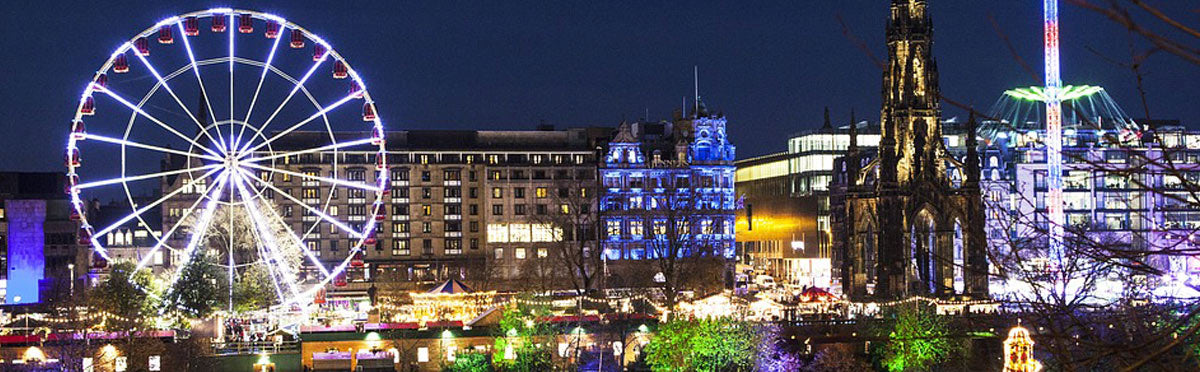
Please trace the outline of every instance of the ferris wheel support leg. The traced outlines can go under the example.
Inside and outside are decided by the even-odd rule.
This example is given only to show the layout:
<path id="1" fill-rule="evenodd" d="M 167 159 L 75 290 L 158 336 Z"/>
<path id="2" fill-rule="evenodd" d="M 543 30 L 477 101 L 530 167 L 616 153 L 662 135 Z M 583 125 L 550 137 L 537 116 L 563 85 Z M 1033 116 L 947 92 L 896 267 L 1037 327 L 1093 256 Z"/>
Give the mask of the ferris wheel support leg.
<path id="1" fill-rule="evenodd" d="M 275 192 L 315 213 L 322 218 L 327 220 L 328 222 L 361 239 L 363 235 L 324 213 L 296 199 L 289 194 L 268 183 L 253 177 L 247 177 L 265 186 L 275 191 Z M 297 242 L 300 247 L 311 263 L 319 269 L 327 280 L 331 275 L 317 257 Z M 299 239 L 295 233 L 285 224 L 285 228 L 289 231 L 290 235 Z M 242 170 L 247 176 L 251 176 L 248 171 Z"/>
<path id="2" fill-rule="evenodd" d="M 214 193 L 211 195 L 206 203 L 198 224 L 199 228 L 194 229 L 183 254 L 183 259 L 179 267 L 184 269 L 189 264 L 193 257 L 197 247 L 211 225 L 212 221 L 212 217 L 217 207 L 218 201 L 221 197 L 226 182 L 229 182 L 229 173 L 221 173 L 214 188 Z M 179 278 L 179 271 L 171 277 L 167 286 L 171 288 Z"/>
<path id="3" fill-rule="evenodd" d="M 165 233 L 160 237 L 156 237 L 157 243 L 151 250 L 146 257 L 139 261 L 137 268 L 137 270 L 140 270 L 146 266 L 157 251 L 161 250 L 161 249 L 174 233 L 193 212 L 200 203 L 206 199 L 213 190 L 213 188 L 209 188 L 194 201 L 180 216 L 178 221 Z"/>
<path id="4" fill-rule="evenodd" d="M 280 256 L 277 242 L 269 229 L 270 226 L 253 202 L 244 184 L 243 175 L 235 172 L 230 176 L 236 178 L 235 182 L 237 190 L 245 201 L 244 206 L 249 213 L 253 224 L 265 241 L 267 249 L 272 252 L 276 262 L 283 263 L 279 256 Z M 285 283 L 287 283 L 290 291 L 294 296 L 297 292 L 294 287 L 293 278 L 285 278 Z"/>

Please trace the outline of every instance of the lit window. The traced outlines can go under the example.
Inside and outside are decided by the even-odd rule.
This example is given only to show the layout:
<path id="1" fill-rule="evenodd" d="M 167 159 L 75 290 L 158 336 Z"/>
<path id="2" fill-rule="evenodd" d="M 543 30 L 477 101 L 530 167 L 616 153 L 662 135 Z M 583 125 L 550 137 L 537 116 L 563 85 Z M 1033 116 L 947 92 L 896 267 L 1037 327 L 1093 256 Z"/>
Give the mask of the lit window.
<path id="1" fill-rule="evenodd" d="M 537 187 L 535 191 L 535 196 L 538 198 L 546 198 L 548 195 L 548 189 L 545 187 Z"/>
<path id="2" fill-rule="evenodd" d="M 514 251 L 516 260 L 517 259 L 525 259 L 526 257 L 526 253 L 524 248 L 516 248 Z"/>
<path id="3" fill-rule="evenodd" d="M 548 257 L 548 250 L 545 248 L 538 248 L 537 251 L 537 257 L 540 258 L 544 258 Z"/>
<path id="4" fill-rule="evenodd" d="M 427 347 L 419 347 L 417 351 L 418 351 L 418 357 L 417 355 L 418 362 L 424 363 L 429 361 L 429 351 Z"/>
<path id="5" fill-rule="evenodd" d="M 492 243 L 507 243 L 509 239 L 508 225 L 504 224 L 487 224 L 487 242 Z"/>
<path id="6" fill-rule="evenodd" d="M 495 198 L 502 198 L 503 196 L 503 189 L 498 187 L 494 187 L 493 189 L 492 187 L 492 197 Z"/>

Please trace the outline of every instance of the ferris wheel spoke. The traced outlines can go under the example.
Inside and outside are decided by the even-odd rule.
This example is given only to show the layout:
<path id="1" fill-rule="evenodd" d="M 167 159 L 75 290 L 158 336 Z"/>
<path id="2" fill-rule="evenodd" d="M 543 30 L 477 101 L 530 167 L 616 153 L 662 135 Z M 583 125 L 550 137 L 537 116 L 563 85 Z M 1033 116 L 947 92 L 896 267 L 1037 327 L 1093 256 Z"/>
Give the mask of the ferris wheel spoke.
<path id="1" fill-rule="evenodd" d="M 267 119 L 259 128 L 259 132 L 265 133 L 267 127 L 290 101 L 312 75 L 317 68 L 326 60 L 330 52 L 326 52 L 309 68 L 299 81 L 295 83 L 292 89 L 286 97 Z M 242 153 L 246 152 L 244 149 L 249 147 L 251 141 L 247 141 L 246 145 L 239 149 L 238 153 Z"/>
<path id="2" fill-rule="evenodd" d="M 229 181 L 229 173 L 221 173 L 214 188 L 213 194 L 208 198 L 197 225 L 193 231 L 183 254 L 183 259 L 179 267 L 182 268 L 186 267 L 190 262 L 198 244 L 205 235 L 212 222 L 212 218 L 224 189 L 225 183 Z M 179 278 L 179 271 L 170 279 L 168 287 L 172 287 Z"/>
<path id="3" fill-rule="evenodd" d="M 350 187 L 366 190 L 375 191 L 379 191 L 382 189 L 378 186 L 363 183 L 332 178 L 316 175 L 312 175 L 281 169 L 264 166 L 254 163 L 240 163 L 242 166 L 252 168 L 296 176 L 297 177 L 312 179 L 335 185 Z"/>
<path id="4" fill-rule="evenodd" d="M 260 179 L 252 177 L 254 180 L 290 200 L 342 230 L 358 238 L 363 238 L 365 235 L 356 231 L 347 225 L 323 212 L 318 209 L 303 202 L 295 197 L 271 184 Z"/>
<path id="5" fill-rule="evenodd" d="M 252 152 L 268 145 L 274 141 L 284 136 L 293 131 L 314 120 L 321 117 L 330 111 L 353 99 L 361 97 L 361 93 L 351 93 L 332 104 L 323 108 L 309 117 L 291 126 L 245 152 Z"/>
<path id="6" fill-rule="evenodd" d="M 202 145 L 191 138 L 181 133 L 174 128 L 136 106 L 116 93 L 107 88 L 94 86 L 95 91 L 99 91 L 118 101 L 136 113 L 155 123 L 169 132 L 215 157 L 220 157 L 222 155 Z"/>
<path id="7" fill-rule="evenodd" d="M 252 114 L 266 76 L 269 71 L 279 43 L 285 37 L 279 36 L 275 38 L 275 42 L 273 43 L 263 68 L 261 75 L 245 117 L 244 122 L 248 123 Z M 243 125 L 234 143 L 233 148 L 240 148 L 241 141 L 245 132 L 247 125 Z M 281 21 L 279 32 L 280 35 L 286 34 L 286 27 Z"/>
<path id="8" fill-rule="evenodd" d="M 211 169 L 200 177 L 190 180 L 186 185 L 175 190 L 136 210 L 131 214 L 124 217 L 104 228 L 95 232 L 94 236 L 102 236 L 119 227 L 123 224 L 131 220 L 140 216 L 148 210 L 155 207 L 178 194 L 182 193 L 186 189 L 190 188 L 220 170 L 221 169 Z"/>
<path id="9" fill-rule="evenodd" d="M 228 67 L 229 73 L 229 115 L 230 121 L 229 125 L 230 133 L 229 140 L 233 141 L 234 124 L 233 120 L 235 117 L 234 113 L 235 111 L 234 77 L 235 49 L 235 37 L 236 33 L 231 31 L 229 34 L 228 42 L 229 54 L 229 63 Z M 229 24 L 234 25 L 234 13 L 229 13 Z M 229 149 L 231 150 L 238 147 L 237 146 L 236 142 L 230 144 Z"/>
<path id="10" fill-rule="evenodd" d="M 208 95 L 206 90 L 205 85 L 199 72 L 194 53 L 190 45 L 189 38 L 185 36 L 180 38 L 182 39 L 193 71 L 196 78 L 203 98 L 210 116 L 214 122 L 217 120 Z M 219 128 L 214 126 L 217 132 L 218 143 L 223 150 L 227 151 L 228 147 L 221 135 Z M 180 29 L 183 30 L 182 22 L 176 24 Z M 235 32 L 231 30 L 230 32 Z"/>
<path id="11" fill-rule="evenodd" d="M 84 133 L 84 139 L 110 143 L 126 146 L 139 148 L 173 154 L 188 156 L 193 156 L 209 160 L 218 161 L 224 161 L 221 158 L 209 155 L 189 152 L 167 148 L 131 141 L 88 133 Z"/>
<path id="12" fill-rule="evenodd" d="M 137 268 L 139 270 L 145 267 L 156 252 L 158 252 L 174 234 L 187 218 L 190 217 L 200 203 L 214 191 L 214 188 L 208 188 L 181 214 L 178 221 L 166 232 L 156 238 L 157 242 L 152 248 L 146 257 L 139 261 Z"/>
<path id="13" fill-rule="evenodd" d="M 278 242 L 270 229 L 269 221 L 262 214 L 251 198 L 246 186 L 246 177 L 239 173 L 234 173 L 231 177 L 237 178 L 236 187 L 239 193 L 245 201 L 244 206 L 251 216 L 252 221 L 265 243 L 267 250 L 270 250 L 278 266 L 279 265 L 287 264 L 279 257 L 281 256 Z M 285 278 L 285 281 L 290 287 L 294 281 L 289 278 Z M 296 293 L 294 287 L 291 287 L 291 292 Z M 302 246 L 297 249 L 307 250 Z M 286 226 L 286 222 L 280 221 L 282 223 Z M 295 236 L 289 233 L 288 236 Z"/>
<path id="14" fill-rule="evenodd" d="M 222 164 L 213 164 L 204 166 L 187 168 L 176 170 L 168 171 L 132 176 L 116 178 L 98 181 L 89 182 L 76 185 L 75 188 L 82 190 L 83 189 L 91 188 L 119 183 L 149 179 L 165 176 L 173 175 L 217 168 L 223 166 Z"/>
<path id="15" fill-rule="evenodd" d="M 140 53 L 133 53 L 151 73 L 171 96 L 173 99 L 179 106 L 197 126 L 200 130 L 203 133 L 214 143 L 219 143 L 211 134 L 204 126 L 186 106 L 170 86 L 168 82 L 162 77 L 144 55 Z"/>
<path id="16" fill-rule="evenodd" d="M 320 152 L 348 147 L 358 146 L 372 143 L 375 139 L 368 138 L 353 141 L 338 143 L 330 145 L 302 150 L 281 153 L 277 153 L 272 155 L 259 157 L 255 157 L 239 160 L 242 162 L 258 162 L 291 156 L 309 153 Z"/>

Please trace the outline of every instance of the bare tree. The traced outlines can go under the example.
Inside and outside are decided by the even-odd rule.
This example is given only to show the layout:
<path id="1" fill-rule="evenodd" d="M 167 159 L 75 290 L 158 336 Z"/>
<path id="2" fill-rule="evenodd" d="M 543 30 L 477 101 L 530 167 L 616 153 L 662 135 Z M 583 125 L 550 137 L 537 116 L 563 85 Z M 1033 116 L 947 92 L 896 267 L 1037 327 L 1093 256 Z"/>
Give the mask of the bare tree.
<path id="1" fill-rule="evenodd" d="M 552 234 L 552 241 L 546 244 L 549 250 L 547 257 L 556 267 L 541 267 L 541 276 L 551 280 L 561 276 L 566 278 L 576 293 L 581 295 L 595 288 L 602 269 L 602 256 L 596 248 L 597 204 L 597 191 L 594 187 L 594 183 L 585 179 L 557 180 L 550 191 L 550 204 L 544 211 L 539 208 L 531 219 L 536 222 L 535 228 L 542 228 Z"/>
<path id="2" fill-rule="evenodd" d="M 722 255 L 722 250 L 710 236 L 714 235 L 717 224 L 712 213 L 716 208 L 685 188 L 674 187 L 654 196 L 642 213 L 644 222 L 647 226 L 645 244 L 653 282 L 662 292 L 668 311 L 673 312 L 680 299 L 680 293 L 689 290 L 709 291 L 721 287 L 721 274 L 727 262 Z"/>

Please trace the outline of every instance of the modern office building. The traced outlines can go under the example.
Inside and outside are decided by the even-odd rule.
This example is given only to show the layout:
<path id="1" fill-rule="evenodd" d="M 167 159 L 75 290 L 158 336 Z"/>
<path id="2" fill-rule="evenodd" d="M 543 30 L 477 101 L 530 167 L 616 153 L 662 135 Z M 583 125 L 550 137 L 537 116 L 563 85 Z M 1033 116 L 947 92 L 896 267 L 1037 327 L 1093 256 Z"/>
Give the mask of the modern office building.
<path id="1" fill-rule="evenodd" d="M 787 142 L 787 151 L 737 161 L 736 188 L 743 205 L 737 212 L 737 241 L 740 262 L 751 266 L 758 272 L 773 275 L 776 281 L 801 286 L 819 284 L 820 280 L 812 277 L 811 265 L 824 266 L 832 257 L 829 188 L 834 171 L 833 159 L 843 156 L 849 143 L 849 124 L 833 126 L 826 109 L 825 123 L 820 129 L 806 131 L 791 137 Z M 850 122 L 858 126 L 860 146 L 873 147 L 879 142 L 878 127 L 870 127 L 867 122 L 854 120 L 852 113 Z"/>

